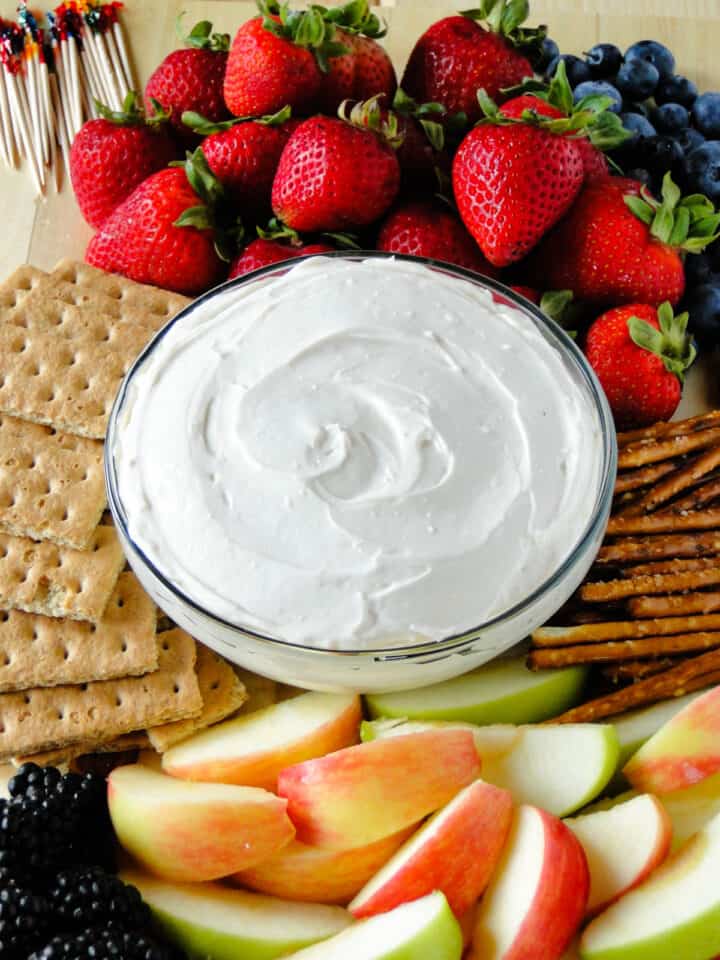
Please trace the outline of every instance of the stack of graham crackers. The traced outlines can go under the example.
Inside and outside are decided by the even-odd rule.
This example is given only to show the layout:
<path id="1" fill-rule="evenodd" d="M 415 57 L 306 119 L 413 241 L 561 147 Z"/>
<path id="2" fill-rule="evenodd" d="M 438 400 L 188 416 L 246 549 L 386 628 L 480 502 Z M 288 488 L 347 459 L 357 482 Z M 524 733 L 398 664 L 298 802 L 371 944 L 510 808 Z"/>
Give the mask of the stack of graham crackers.
<path id="1" fill-rule="evenodd" d="M 577 594 L 549 625 L 534 632 L 528 662 L 534 670 L 584 664 L 593 666 L 595 685 L 603 694 L 560 716 L 559 721 L 581 723 L 619 714 L 625 710 L 720 683 L 720 410 L 686 420 L 618 434 L 618 472 L 613 509 L 605 540 L 594 565 Z"/>
<path id="2" fill-rule="evenodd" d="M 23 266 L 0 286 L 0 759 L 61 763 L 87 753 L 151 746 L 161 752 L 198 729 L 221 720 L 238 710 L 247 698 L 245 687 L 229 664 L 177 628 L 158 631 L 157 610 L 125 562 L 114 527 L 107 518 L 103 466 L 103 442 L 109 413 L 122 377 L 151 336 L 188 302 L 185 298 L 96 270 L 86 265 L 63 260 L 50 274 Z"/>

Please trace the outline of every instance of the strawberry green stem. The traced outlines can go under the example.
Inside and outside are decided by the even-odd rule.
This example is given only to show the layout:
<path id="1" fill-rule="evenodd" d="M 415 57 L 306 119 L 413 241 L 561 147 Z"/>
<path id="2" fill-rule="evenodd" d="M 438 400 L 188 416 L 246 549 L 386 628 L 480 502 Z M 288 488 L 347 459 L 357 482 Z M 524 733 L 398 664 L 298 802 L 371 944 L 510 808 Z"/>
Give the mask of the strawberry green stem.
<path id="1" fill-rule="evenodd" d="M 674 316 L 672 306 L 666 301 L 657 309 L 659 330 L 646 321 L 636 316 L 630 317 L 627 322 L 629 334 L 635 344 L 659 357 L 667 370 L 677 376 L 683 382 L 685 372 L 692 364 L 696 357 L 696 348 L 687 332 L 688 316 L 687 312 Z"/>
<path id="2" fill-rule="evenodd" d="M 194 111 L 185 111 L 182 115 L 182 123 L 199 135 L 207 136 L 228 130 L 239 124 L 251 121 L 268 126 L 279 126 L 286 122 L 291 116 L 291 106 L 286 106 L 279 111 L 271 115 L 235 117 L 227 121 L 213 122 Z"/>
<path id="3" fill-rule="evenodd" d="M 397 115 L 391 111 L 386 111 L 384 117 L 379 101 L 385 94 L 378 94 L 366 101 L 354 103 L 349 100 L 343 101 L 338 109 L 338 116 L 347 123 L 360 129 L 369 131 L 374 133 L 394 149 L 398 148 L 404 140 L 404 135 L 399 129 Z"/>
<path id="4" fill-rule="evenodd" d="M 94 103 L 98 114 L 104 119 L 118 126 L 143 126 L 158 127 L 168 121 L 171 112 L 167 110 L 153 97 L 150 101 L 154 112 L 147 116 L 140 105 L 138 94 L 134 91 L 130 91 L 126 94 L 121 110 L 116 111 L 96 99 Z"/>
<path id="5" fill-rule="evenodd" d="M 230 34 L 212 33 L 212 23 L 208 21 L 201 21 L 195 24 L 188 34 L 183 33 L 183 22 L 184 12 L 178 16 L 176 23 L 176 31 L 184 45 L 192 48 L 209 50 L 215 52 L 228 52 L 230 44 Z"/>
<path id="6" fill-rule="evenodd" d="M 461 15 L 473 20 L 484 22 L 491 31 L 503 37 L 512 45 L 525 51 L 538 50 L 547 34 L 547 27 L 543 25 L 536 28 L 522 27 L 529 14 L 529 0 L 481 0 L 480 7 L 462 11 Z"/>
<path id="7" fill-rule="evenodd" d="M 657 200 L 644 186 L 641 191 L 641 196 L 627 195 L 623 199 L 633 214 L 650 228 L 651 235 L 661 242 L 690 253 L 700 253 L 708 245 L 720 237 L 720 216 L 709 199 L 701 194 L 694 194 L 684 197 L 668 171 L 663 179 L 661 199 Z"/>

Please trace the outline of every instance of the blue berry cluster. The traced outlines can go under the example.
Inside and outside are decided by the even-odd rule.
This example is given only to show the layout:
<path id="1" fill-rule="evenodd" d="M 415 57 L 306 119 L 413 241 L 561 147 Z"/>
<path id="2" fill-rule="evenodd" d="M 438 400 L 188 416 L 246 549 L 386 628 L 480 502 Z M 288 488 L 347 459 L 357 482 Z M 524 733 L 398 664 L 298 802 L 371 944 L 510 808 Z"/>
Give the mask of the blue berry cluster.
<path id="1" fill-rule="evenodd" d="M 562 59 L 576 101 L 591 94 L 608 96 L 613 101 L 609 109 L 619 114 L 632 138 L 612 154 L 612 159 L 627 175 L 644 183 L 658 194 L 667 171 L 686 193 L 702 193 L 720 207 L 720 92 L 699 93 L 696 84 L 676 71 L 675 57 L 667 47 L 657 41 L 643 40 L 633 44 L 624 53 L 612 43 L 598 43 L 581 57 L 561 53 L 553 40 L 546 38 L 536 68 L 547 79 L 551 79 Z M 689 311 L 694 334 L 701 345 L 720 345 L 720 239 L 702 254 L 689 256 L 686 261 L 687 293 L 684 308 Z"/>

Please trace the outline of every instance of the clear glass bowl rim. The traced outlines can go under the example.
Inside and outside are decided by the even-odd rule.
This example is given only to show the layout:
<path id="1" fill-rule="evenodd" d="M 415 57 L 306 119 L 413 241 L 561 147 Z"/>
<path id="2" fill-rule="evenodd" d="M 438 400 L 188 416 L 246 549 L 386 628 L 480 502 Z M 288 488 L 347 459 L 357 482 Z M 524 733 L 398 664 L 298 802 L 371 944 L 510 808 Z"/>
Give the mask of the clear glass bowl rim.
<path id="1" fill-rule="evenodd" d="M 561 565 L 529 595 L 482 624 L 439 641 L 384 648 L 338 650 L 306 646 L 264 635 L 212 613 L 173 584 L 133 540 L 129 533 L 126 514 L 118 489 L 114 455 L 116 426 L 130 384 L 135 374 L 151 356 L 155 348 L 171 328 L 208 300 L 232 288 L 256 281 L 270 274 L 283 275 L 299 263 L 317 255 L 304 256 L 266 266 L 218 285 L 200 296 L 177 314 L 152 338 L 131 366 L 121 383 L 110 414 L 105 445 L 104 468 L 108 502 L 114 522 L 143 564 L 178 601 L 224 628 L 257 641 L 318 657 L 363 657 L 388 660 L 438 653 L 455 652 L 476 640 L 483 632 L 521 615 L 561 581 L 596 537 L 600 526 L 606 523 L 607 509 L 612 501 L 617 465 L 617 445 L 613 417 L 605 395 L 593 370 L 575 342 L 562 327 L 542 312 L 536 305 L 500 282 L 465 268 L 437 259 L 372 250 L 324 252 L 323 257 L 345 260 L 391 259 L 420 264 L 471 282 L 503 297 L 528 316 L 567 351 L 588 388 L 600 421 L 603 447 L 602 477 L 590 518 L 577 542 Z"/>

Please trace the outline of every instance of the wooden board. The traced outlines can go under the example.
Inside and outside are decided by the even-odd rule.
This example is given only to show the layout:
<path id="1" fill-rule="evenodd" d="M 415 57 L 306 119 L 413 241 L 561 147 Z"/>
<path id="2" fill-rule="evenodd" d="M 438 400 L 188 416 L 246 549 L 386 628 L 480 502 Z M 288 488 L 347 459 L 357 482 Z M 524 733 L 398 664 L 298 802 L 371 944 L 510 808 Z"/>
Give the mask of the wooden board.
<path id="1" fill-rule="evenodd" d="M 676 54 L 679 70 L 695 80 L 704 90 L 720 87 L 720 68 L 716 57 L 720 46 L 720 0 L 531 0 L 531 23 L 546 23 L 563 51 L 579 53 L 601 40 L 614 42 L 623 47 L 639 39 L 653 38 L 665 42 Z M 0 207 L 3 223 L 0 232 L 0 278 L 5 276 L 20 263 L 29 262 L 47 269 L 63 256 L 81 257 L 92 232 L 79 215 L 68 182 L 58 194 L 51 185 L 46 199 L 35 199 L 29 177 L 22 171 L 0 170 Z M 188 24 L 209 18 L 217 29 L 233 33 L 239 24 L 256 13 L 255 3 L 239 0 L 126 0 L 124 21 L 140 81 L 144 83 L 165 54 L 178 45 L 174 24 L 179 12 L 185 10 Z M 390 28 L 385 43 L 400 72 L 416 39 L 429 24 L 459 8 L 446 0 L 383 0 L 379 6 Z M 679 416 L 711 405 L 720 406 L 716 377 L 711 380 L 699 366 L 691 372 Z M 14 17 L 16 0 L 0 0 L 0 16 Z"/>

